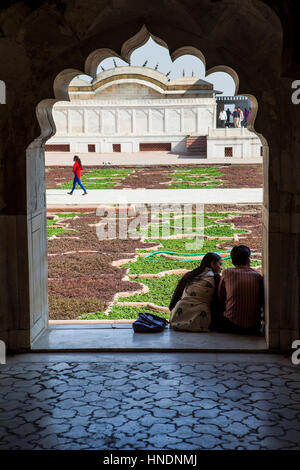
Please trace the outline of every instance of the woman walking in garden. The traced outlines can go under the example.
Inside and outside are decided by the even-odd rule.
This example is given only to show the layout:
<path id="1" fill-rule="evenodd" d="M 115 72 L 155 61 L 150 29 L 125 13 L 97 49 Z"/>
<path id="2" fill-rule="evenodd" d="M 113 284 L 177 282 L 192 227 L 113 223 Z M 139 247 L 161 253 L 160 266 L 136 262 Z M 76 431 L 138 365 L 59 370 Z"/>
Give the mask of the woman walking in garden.
<path id="1" fill-rule="evenodd" d="M 83 167 L 80 159 L 76 154 L 73 159 L 74 163 L 73 168 L 74 177 L 72 190 L 69 192 L 67 193 L 71 195 L 72 195 L 74 190 L 76 188 L 77 182 L 81 188 L 82 188 L 84 192 L 83 195 L 85 195 L 88 193 L 87 192 L 81 181 L 81 170 L 83 170 Z"/>
<path id="2" fill-rule="evenodd" d="M 222 259 L 217 253 L 207 253 L 202 260 L 200 266 L 189 272 L 184 275 L 177 285 L 170 303 L 169 308 L 171 310 L 170 323 L 171 327 L 176 330 L 206 332 L 210 329 L 214 329 L 214 327 L 218 321 L 219 313 L 219 306 L 217 292 L 220 279 L 220 273 L 222 269 Z"/>

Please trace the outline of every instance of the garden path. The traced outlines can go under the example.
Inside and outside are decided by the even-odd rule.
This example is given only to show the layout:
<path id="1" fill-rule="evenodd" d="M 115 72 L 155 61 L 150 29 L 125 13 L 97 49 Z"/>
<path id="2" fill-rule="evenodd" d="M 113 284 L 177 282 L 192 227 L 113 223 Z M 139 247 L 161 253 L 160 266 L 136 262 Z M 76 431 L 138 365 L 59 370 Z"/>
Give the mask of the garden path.
<path id="1" fill-rule="evenodd" d="M 222 164 L 226 163 L 237 164 L 249 164 L 262 163 L 262 157 L 252 158 L 246 158 L 240 159 L 231 157 L 217 158 L 204 158 L 197 155 L 171 154 L 168 152 L 138 152 L 136 153 L 80 153 L 80 157 L 84 163 L 85 166 L 105 165 L 122 165 L 131 166 L 129 165 L 141 166 L 150 165 L 154 166 L 161 165 L 169 165 L 180 164 L 184 165 L 189 164 L 195 164 L 199 165 L 204 164 Z M 46 166 L 60 166 L 65 165 L 72 166 L 74 154 L 65 152 L 61 153 L 57 152 L 46 152 L 45 157 Z"/>
<path id="2" fill-rule="evenodd" d="M 66 190 L 51 189 L 46 191 L 47 207 L 52 208 L 91 207 L 96 207 L 107 204 L 133 204 L 148 203 L 159 204 L 163 203 L 176 204 L 194 203 L 205 204 L 245 204 L 249 203 L 256 204 L 262 203 L 263 197 L 263 192 L 262 188 L 245 188 L 241 190 L 236 188 L 226 189 L 214 188 L 216 189 L 182 189 L 179 191 L 175 189 L 115 189 L 91 190 L 83 198 L 81 190 L 76 190 L 72 196 L 68 195 Z"/>

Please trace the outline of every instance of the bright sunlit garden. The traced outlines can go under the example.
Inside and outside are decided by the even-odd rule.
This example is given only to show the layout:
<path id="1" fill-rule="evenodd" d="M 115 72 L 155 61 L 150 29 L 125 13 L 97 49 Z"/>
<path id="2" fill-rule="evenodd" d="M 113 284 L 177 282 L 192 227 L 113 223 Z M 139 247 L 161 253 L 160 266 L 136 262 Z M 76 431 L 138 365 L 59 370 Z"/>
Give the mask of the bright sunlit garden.
<path id="1" fill-rule="evenodd" d="M 50 319 L 135 319 L 141 311 L 152 311 L 169 318 L 168 307 L 172 294 L 179 279 L 188 270 L 193 269 L 200 264 L 202 255 L 209 251 L 222 252 L 224 268 L 232 266 L 229 256 L 229 251 L 235 243 L 247 243 L 252 250 L 252 268 L 261 269 L 261 210 L 259 206 L 231 206 L 226 210 L 221 206 L 207 206 L 202 218 L 194 212 L 181 214 L 166 214 L 158 212 L 145 227 L 137 227 L 136 234 L 140 237 L 123 240 L 118 238 L 99 240 L 96 234 L 96 228 L 100 220 L 93 211 L 63 212 L 49 213 L 47 223 L 49 258 L 49 295 Z M 195 235 L 199 239 L 195 243 Z M 203 223 L 200 227 L 199 220 Z"/>

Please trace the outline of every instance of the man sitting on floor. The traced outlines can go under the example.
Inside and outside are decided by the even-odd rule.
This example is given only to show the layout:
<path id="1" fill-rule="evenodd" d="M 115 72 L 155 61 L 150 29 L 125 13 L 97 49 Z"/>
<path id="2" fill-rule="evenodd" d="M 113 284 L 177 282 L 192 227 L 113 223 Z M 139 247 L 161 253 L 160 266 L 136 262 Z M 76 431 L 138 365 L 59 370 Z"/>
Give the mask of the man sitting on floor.
<path id="1" fill-rule="evenodd" d="M 261 326 L 261 311 L 263 307 L 263 301 L 264 297 L 263 288 L 263 277 L 250 267 L 250 249 L 244 245 L 237 245 L 231 251 L 231 258 L 235 268 L 228 268 L 223 271 L 218 291 L 219 300 L 222 307 L 223 313 L 220 318 L 216 330 L 224 332 L 241 333 L 252 334 L 259 333 Z"/>

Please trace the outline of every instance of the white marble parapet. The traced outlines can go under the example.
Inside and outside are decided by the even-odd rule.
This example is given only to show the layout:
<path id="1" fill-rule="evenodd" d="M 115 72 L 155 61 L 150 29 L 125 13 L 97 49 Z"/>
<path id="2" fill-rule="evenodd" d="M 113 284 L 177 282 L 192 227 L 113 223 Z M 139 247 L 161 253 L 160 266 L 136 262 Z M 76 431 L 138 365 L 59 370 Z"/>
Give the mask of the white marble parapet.
<path id="1" fill-rule="evenodd" d="M 193 105 L 202 106 L 215 105 L 215 99 L 211 98 L 188 98 L 156 99 L 155 98 L 151 99 L 136 100 L 130 99 L 104 99 L 76 100 L 68 102 L 62 101 L 55 104 L 54 109 L 59 108 L 59 109 L 76 108 L 81 108 L 82 106 L 91 108 L 106 107 L 104 106 L 113 107 L 125 106 L 136 107 L 143 107 L 148 106 L 152 107 L 171 106 L 186 106 Z"/>

